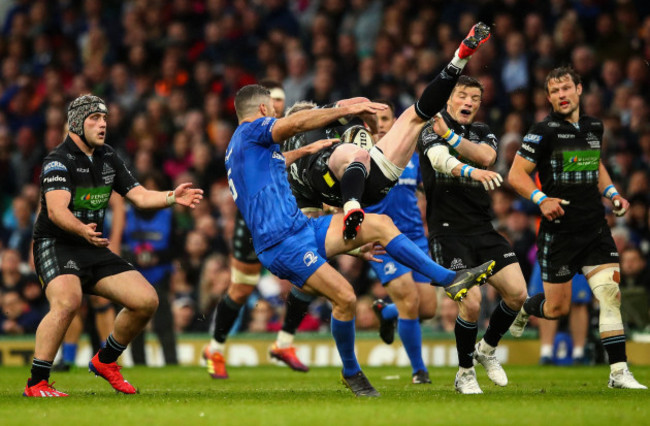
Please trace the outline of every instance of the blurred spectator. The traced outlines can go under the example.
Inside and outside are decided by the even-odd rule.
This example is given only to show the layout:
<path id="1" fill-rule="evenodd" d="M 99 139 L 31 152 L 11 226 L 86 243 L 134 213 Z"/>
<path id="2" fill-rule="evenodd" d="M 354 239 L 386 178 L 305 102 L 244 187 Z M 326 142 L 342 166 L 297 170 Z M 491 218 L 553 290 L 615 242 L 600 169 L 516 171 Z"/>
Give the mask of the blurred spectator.
<path id="1" fill-rule="evenodd" d="M 2 293 L 0 307 L 0 334 L 4 334 L 13 335 L 34 333 L 42 317 L 36 311 L 32 310 L 18 291 L 8 291 Z"/>

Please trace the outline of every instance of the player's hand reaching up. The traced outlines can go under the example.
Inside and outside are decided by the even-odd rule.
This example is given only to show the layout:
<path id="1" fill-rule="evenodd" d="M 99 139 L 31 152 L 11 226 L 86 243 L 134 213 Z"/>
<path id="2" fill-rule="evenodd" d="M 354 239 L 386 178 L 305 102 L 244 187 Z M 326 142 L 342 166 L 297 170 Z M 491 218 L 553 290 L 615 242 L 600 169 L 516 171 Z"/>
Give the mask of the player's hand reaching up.
<path id="1" fill-rule="evenodd" d="M 570 204 L 569 201 L 558 198 L 552 198 L 548 197 L 543 200 L 540 205 L 540 209 L 543 215 L 547 220 L 552 221 L 564 215 L 565 212 L 562 206 L 566 206 Z"/>
<path id="2" fill-rule="evenodd" d="M 348 105 L 344 107 L 348 110 L 348 114 L 355 115 L 360 115 L 366 113 L 376 114 L 377 112 L 382 111 L 388 109 L 388 105 L 380 103 L 372 102 L 360 102 L 354 104 Z"/>
<path id="3" fill-rule="evenodd" d="M 176 203 L 187 207 L 194 208 L 198 205 L 203 198 L 203 190 L 196 188 L 192 188 L 192 183 L 182 183 L 174 190 L 175 200 Z"/>
<path id="4" fill-rule="evenodd" d="M 307 145 L 304 148 L 307 156 L 315 153 L 336 143 L 340 142 L 340 139 L 336 138 L 330 139 L 322 139 L 315 142 Z"/>
<path id="5" fill-rule="evenodd" d="M 441 137 L 447 133 L 449 129 L 449 128 L 443 117 L 440 113 L 437 113 L 431 120 L 433 129 L 436 134 Z"/>
<path id="6" fill-rule="evenodd" d="M 503 180 L 500 174 L 496 172 L 488 170 L 474 168 L 469 176 L 472 179 L 478 181 L 482 183 L 486 191 L 495 189 L 501 186 Z"/>

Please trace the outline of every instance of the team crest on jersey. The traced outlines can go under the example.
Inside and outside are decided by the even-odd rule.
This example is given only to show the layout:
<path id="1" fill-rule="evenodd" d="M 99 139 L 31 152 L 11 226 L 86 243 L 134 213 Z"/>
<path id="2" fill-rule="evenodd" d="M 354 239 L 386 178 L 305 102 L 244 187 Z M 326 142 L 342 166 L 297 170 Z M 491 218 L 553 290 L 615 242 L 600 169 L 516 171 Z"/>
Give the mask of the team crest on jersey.
<path id="1" fill-rule="evenodd" d="M 102 174 L 106 175 L 108 174 L 115 173 L 115 171 L 108 163 L 104 163 L 103 167 Z"/>
<path id="2" fill-rule="evenodd" d="M 311 251 L 308 251 L 303 257 L 303 261 L 307 267 L 311 266 L 313 264 L 318 260 L 318 256 L 316 255 Z"/>
<path id="3" fill-rule="evenodd" d="M 390 275 L 394 274 L 397 270 L 396 266 L 395 266 L 394 262 L 388 262 L 384 267 L 384 274 L 389 275 Z"/>
<path id="4" fill-rule="evenodd" d="M 473 141 L 478 140 L 479 138 L 478 134 L 470 130 L 468 139 L 472 140 Z"/>
<path id="5" fill-rule="evenodd" d="M 456 270 L 465 269 L 466 267 L 463 262 L 462 259 L 458 258 L 454 258 L 451 263 L 449 269 L 454 270 Z"/>
<path id="6" fill-rule="evenodd" d="M 77 158 L 73 155 L 68 153 L 67 155 L 66 153 L 67 158 L 71 160 L 75 160 Z"/>
<path id="7" fill-rule="evenodd" d="M 69 260 L 64 267 L 64 269 L 71 269 L 79 271 L 80 269 L 74 260 Z"/>

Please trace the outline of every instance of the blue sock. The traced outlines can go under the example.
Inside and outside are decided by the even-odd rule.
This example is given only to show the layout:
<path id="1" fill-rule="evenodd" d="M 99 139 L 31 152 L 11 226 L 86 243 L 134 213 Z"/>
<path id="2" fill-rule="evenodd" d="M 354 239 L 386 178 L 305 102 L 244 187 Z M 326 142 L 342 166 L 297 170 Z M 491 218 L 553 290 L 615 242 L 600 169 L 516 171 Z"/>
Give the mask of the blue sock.
<path id="1" fill-rule="evenodd" d="M 398 318 L 398 332 L 403 345 L 410 360 L 413 374 L 420 370 L 427 371 L 427 369 L 422 358 L 422 345 L 421 328 L 418 319 L 408 319 Z"/>
<path id="2" fill-rule="evenodd" d="M 454 280 L 456 273 L 441 266 L 436 263 L 414 243 L 403 234 L 400 234 L 389 242 L 385 248 L 387 253 L 400 263 L 424 275 L 434 282 L 442 286 L 450 284 Z"/>
<path id="3" fill-rule="evenodd" d="M 395 304 L 387 304 L 381 312 L 383 320 L 384 319 L 394 319 L 398 317 L 398 312 L 397 308 Z"/>
<path id="4" fill-rule="evenodd" d="M 336 343 L 337 348 L 343 364 L 343 375 L 347 377 L 351 376 L 361 371 L 354 351 L 355 337 L 355 320 L 345 321 L 339 321 L 332 316 L 331 325 L 332 334 Z"/>
<path id="5" fill-rule="evenodd" d="M 64 364 L 74 364 L 76 359 L 76 355 L 78 346 L 76 343 L 65 343 L 65 341 L 62 345 L 62 360 Z"/>

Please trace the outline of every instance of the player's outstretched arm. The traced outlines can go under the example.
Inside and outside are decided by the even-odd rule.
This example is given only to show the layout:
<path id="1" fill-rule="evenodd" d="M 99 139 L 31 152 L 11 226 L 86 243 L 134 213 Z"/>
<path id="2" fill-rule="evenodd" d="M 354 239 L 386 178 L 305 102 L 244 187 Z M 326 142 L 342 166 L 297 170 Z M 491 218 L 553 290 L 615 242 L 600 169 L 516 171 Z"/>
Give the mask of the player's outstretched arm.
<path id="1" fill-rule="evenodd" d="M 140 185 L 133 188 L 126 194 L 126 198 L 135 205 L 138 209 L 158 209 L 168 207 L 174 204 L 178 204 L 192 208 L 195 208 L 200 202 L 203 197 L 203 189 L 192 188 L 192 183 L 182 183 L 174 191 L 154 191 L 148 190 Z"/>
<path id="2" fill-rule="evenodd" d="M 613 211 L 616 216 L 623 216 L 629 208 L 629 202 L 619 194 L 614 186 L 610 176 L 601 160 L 599 166 L 599 179 L 598 186 L 602 195 L 609 199 L 613 205 Z"/>
<path id="3" fill-rule="evenodd" d="M 543 216 L 548 220 L 551 221 L 564 215 L 564 210 L 562 206 L 569 205 L 569 201 L 558 198 L 550 198 L 538 189 L 530 175 L 536 169 L 536 164 L 518 155 L 516 155 L 508 175 L 508 181 L 513 188 L 523 197 L 529 199 L 534 202 L 539 206 Z"/>
<path id="4" fill-rule="evenodd" d="M 272 136 L 274 141 L 282 141 L 302 132 L 316 129 L 324 126 L 335 120 L 348 115 L 358 115 L 364 113 L 375 113 L 387 109 L 388 105 L 372 102 L 363 102 L 336 108 L 331 108 L 313 109 L 300 111 L 283 118 L 277 120 L 274 125 L 272 131 Z"/>
<path id="5" fill-rule="evenodd" d="M 323 139 L 294 150 L 288 151 L 283 153 L 285 159 L 286 167 L 288 167 L 293 163 L 300 158 L 304 156 L 313 154 L 321 150 L 330 146 L 334 143 L 340 142 L 340 139 L 334 138 L 336 139 Z"/>
<path id="6" fill-rule="evenodd" d="M 496 160 L 497 154 L 495 150 L 486 143 L 477 144 L 473 143 L 450 130 L 441 114 L 437 113 L 432 119 L 432 125 L 434 132 L 446 141 L 451 146 L 463 157 L 471 161 L 484 167 L 488 167 L 494 164 Z"/>

